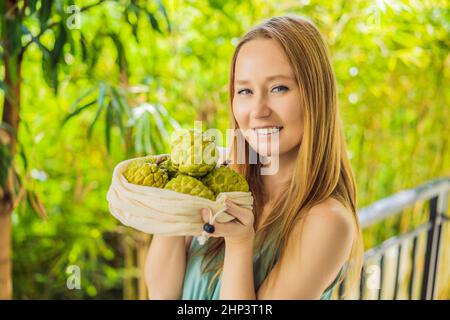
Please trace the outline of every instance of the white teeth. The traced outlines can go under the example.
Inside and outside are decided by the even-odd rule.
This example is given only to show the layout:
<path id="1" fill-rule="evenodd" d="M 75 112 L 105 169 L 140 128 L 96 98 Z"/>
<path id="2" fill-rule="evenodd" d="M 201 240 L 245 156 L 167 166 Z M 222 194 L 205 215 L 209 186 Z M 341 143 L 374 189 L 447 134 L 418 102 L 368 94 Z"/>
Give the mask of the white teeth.
<path id="1" fill-rule="evenodd" d="M 268 128 L 258 128 L 254 129 L 257 134 L 264 135 L 272 134 L 276 133 L 280 131 L 280 128 L 276 127 L 272 127 Z"/>

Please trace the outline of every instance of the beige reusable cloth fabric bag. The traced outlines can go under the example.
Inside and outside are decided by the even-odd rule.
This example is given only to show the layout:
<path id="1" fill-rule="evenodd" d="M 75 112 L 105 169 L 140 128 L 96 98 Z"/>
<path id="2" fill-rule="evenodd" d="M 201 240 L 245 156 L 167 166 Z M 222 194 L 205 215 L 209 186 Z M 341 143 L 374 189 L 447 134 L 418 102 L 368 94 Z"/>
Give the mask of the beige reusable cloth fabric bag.
<path id="1" fill-rule="evenodd" d="M 110 213 L 123 224 L 149 234 L 154 234 L 178 236 L 197 236 L 200 243 L 204 243 L 209 236 L 203 229 L 204 224 L 200 215 L 200 208 L 210 208 L 210 224 L 217 222 L 224 223 L 232 220 L 235 218 L 225 212 L 225 200 L 229 199 L 240 206 L 252 209 L 253 198 L 250 192 L 229 192 L 221 193 L 217 196 L 216 201 L 164 189 L 132 184 L 128 182 L 122 174 L 126 169 L 129 163 L 136 159 L 131 159 L 120 162 L 114 169 L 111 185 L 107 193 Z"/>

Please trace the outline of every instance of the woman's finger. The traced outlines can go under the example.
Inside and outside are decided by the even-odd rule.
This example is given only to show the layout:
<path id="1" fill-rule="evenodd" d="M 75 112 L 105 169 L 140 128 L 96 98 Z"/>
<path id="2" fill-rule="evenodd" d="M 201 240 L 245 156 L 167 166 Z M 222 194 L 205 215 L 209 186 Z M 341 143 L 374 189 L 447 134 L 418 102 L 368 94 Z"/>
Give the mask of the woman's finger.
<path id="1" fill-rule="evenodd" d="M 214 223 L 214 227 L 215 231 L 209 235 L 213 237 L 225 237 L 234 236 L 238 230 L 238 228 L 242 228 L 242 227 L 239 222 L 235 221 L 229 221 L 231 222 L 222 223 L 218 223 L 218 222 Z"/>
<path id="2" fill-rule="evenodd" d="M 253 214 L 251 210 L 240 207 L 232 202 L 228 200 L 226 202 L 227 209 L 226 212 L 235 217 L 239 220 L 242 224 L 247 225 L 251 223 L 253 218 Z"/>
<path id="3" fill-rule="evenodd" d="M 209 210 L 206 208 L 204 208 L 200 210 L 201 216 L 204 223 L 209 222 L 209 215 L 210 217 Z"/>

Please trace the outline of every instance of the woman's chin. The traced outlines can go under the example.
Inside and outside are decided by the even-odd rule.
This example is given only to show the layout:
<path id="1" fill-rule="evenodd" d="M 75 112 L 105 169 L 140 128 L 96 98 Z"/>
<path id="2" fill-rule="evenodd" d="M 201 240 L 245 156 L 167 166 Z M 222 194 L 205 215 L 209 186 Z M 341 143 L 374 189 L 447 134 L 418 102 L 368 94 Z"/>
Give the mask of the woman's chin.
<path id="1" fill-rule="evenodd" d="M 253 147 L 256 151 L 259 156 L 264 157 L 272 157 L 278 155 L 279 155 L 279 149 L 277 148 L 271 148 L 270 143 L 269 145 L 265 144 L 259 144 Z"/>
<path id="2" fill-rule="evenodd" d="M 252 136 L 249 142 L 252 147 L 258 154 L 262 156 L 269 157 L 280 154 L 279 153 L 280 147 L 280 140 L 278 136 L 276 137 L 269 136 L 267 137 L 262 137 L 255 135 L 253 136 Z"/>

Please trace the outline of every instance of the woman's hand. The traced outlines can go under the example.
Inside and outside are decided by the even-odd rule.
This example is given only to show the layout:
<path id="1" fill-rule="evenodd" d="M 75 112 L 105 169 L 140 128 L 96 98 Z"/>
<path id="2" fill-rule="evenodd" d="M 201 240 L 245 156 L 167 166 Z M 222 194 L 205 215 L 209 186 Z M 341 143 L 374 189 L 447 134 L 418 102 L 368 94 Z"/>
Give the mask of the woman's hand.
<path id="1" fill-rule="evenodd" d="M 238 243 L 253 242 L 255 234 L 254 225 L 254 216 L 252 210 L 241 207 L 229 200 L 226 200 L 226 212 L 232 216 L 233 216 L 237 219 L 224 223 L 220 223 L 216 221 L 214 222 L 215 231 L 209 235 L 215 237 L 224 237 L 226 243 Z M 209 210 L 204 208 L 201 211 L 202 218 L 204 223 L 209 222 Z"/>

